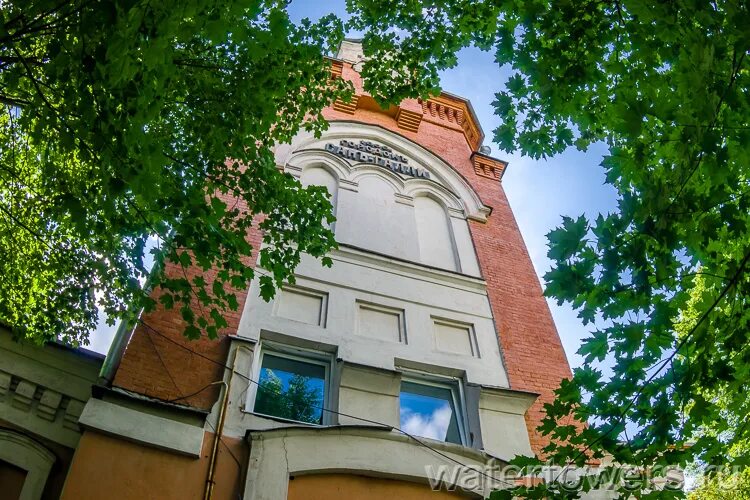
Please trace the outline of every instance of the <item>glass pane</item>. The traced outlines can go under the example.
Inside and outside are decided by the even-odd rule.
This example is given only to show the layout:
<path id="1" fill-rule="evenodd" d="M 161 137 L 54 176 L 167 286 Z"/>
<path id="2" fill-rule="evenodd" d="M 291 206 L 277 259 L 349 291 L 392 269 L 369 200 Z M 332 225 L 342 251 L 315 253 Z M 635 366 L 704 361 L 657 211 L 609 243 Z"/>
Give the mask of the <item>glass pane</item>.
<path id="1" fill-rule="evenodd" d="M 254 411 L 259 413 L 309 423 L 321 424 L 325 390 L 325 366 L 319 365 L 264 353 L 263 357 Z"/>
<path id="2" fill-rule="evenodd" d="M 404 431 L 418 436 L 460 444 L 461 440 L 458 425 L 456 409 L 453 402 L 452 391 L 448 388 L 403 381 L 401 388 L 400 399 L 400 415 L 401 427 Z"/>

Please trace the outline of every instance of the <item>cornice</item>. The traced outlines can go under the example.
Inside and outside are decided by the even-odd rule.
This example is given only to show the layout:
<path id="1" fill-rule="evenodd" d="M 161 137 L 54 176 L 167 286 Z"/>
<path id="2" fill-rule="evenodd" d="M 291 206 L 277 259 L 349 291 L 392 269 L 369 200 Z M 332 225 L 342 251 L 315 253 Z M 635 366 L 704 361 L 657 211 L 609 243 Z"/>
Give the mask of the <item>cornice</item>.
<path id="1" fill-rule="evenodd" d="M 444 92 L 440 95 L 418 100 L 422 107 L 424 119 L 449 128 L 460 128 L 467 142 L 473 151 L 477 151 L 481 145 L 484 138 L 484 133 L 469 101 L 461 97 Z"/>
<path id="2" fill-rule="evenodd" d="M 478 119 L 469 100 L 446 92 L 424 99 L 420 98 L 415 101 L 418 106 L 404 106 L 403 102 L 398 106 L 391 106 L 387 108 L 381 108 L 370 95 L 362 91 L 354 95 L 349 103 L 339 99 L 334 102 L 332 106 L 334 110 L 352 115 L 359 109 L 363 109 L 382 113 L 395 119 L 399 128 L 411 132 L 418 133 L 422 121 L 427 121 L 447 128 L 461 131 L 472 151 L 478 151 L 483 141 L 485 136 Z M 352 65 L 344 60 L 328 57 L 331 64 L 331 79 L 342 78 L 344 64 Z"/>
<path id="3" fill-rule="evenodd" d="M 504 161 L 479 152 L 474 152 L 471 156 L 472 161 L 476 175 L 487 178 L 500 181 L 505 173 L 508 163 Z"/>

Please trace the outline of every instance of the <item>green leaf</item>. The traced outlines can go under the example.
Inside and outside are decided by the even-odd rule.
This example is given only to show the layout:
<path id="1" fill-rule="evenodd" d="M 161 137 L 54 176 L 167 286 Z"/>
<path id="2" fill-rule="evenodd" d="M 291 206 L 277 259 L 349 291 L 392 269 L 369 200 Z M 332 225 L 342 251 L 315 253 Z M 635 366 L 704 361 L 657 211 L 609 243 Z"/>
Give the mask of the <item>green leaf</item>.
<path id="1" fill-rule="evenodd" d="M 271 277 L 267 276 L 261 276 L 259 280 L 260 288 L 260 294 L 263 299 L 268 302 L 274 297 L 275 293 L 275 288 L 274 283 Z"/>
<path id="2" fill-rule="evenodd" d="M 577 353 L 585 357 L 587 362 L 591 362 L 592 360 L 603 361 L 606 356 L 609 352 L 608 337 L 605 331 L 596 331 L 591 338 L 584 339 L 582 344 Z"/>
<path id="3" fill-rule="evenodd" d="M 575 220 L 569 217 L 563 217 L 563 225 L 547 234 L 549 245 L 548 257 L 556 261 L 567 260 L 580 251 L 585 243 L 584 239 L 588 230 L 588 224 L 585 216 L 581 216 Z"/>

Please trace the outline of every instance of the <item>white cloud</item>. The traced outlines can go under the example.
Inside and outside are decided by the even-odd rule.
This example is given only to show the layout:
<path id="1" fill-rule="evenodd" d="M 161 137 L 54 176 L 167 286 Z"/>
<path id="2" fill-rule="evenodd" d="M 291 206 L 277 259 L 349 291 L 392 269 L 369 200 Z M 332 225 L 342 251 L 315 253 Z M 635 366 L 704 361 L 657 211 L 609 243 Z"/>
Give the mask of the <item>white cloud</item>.
<path id="1" fill-rule="evenodd" d="M 402 408 L 401 412 L 402 430 L 410 434 L 438 440 L 445 440 L 452 416 L 452 409 L 448 403 L 434 410 L 431 415 L 424 415 L 412 412 L 411 410 Z"/>

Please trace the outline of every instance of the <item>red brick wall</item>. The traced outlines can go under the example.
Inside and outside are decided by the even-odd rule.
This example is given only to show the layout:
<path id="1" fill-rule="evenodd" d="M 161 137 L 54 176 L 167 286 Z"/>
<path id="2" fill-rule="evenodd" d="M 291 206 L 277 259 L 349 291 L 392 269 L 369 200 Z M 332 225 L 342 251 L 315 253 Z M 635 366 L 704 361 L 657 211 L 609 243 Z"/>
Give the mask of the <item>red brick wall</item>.
<path id="1" fill-rule="evenodd" d="M 537 454 L 549 441 L 535 431 L 543 416 L 543 404 L 553 399 L 552 392 L 563 378 L 570 378 L 571 372 L 560 339 L 524 242 L 502 187 L 495 181 L 484 179 L 488 184 L 496 183 L 480 191 L 483 201 L 494 209 L 486 224 L 470 221 L 470 227 L 482 273 L 487 283 L 489 297 L 511 388 L 539 393 L 540 397 L 526 414 L 532 448 Z"/>
<path id="2" fill-rule="evenodd" d="M 220 386 L 213 386 L 200 390 L 212 382 L 223 380 L 223 364 L 227 364 L 228 344 L 228 335 L 236 335 L 248 290 L 235 291 L 239 305 L 237 311 L 228 311 L 225 316 L 229 326 L 220 331 L 218 339 L 209 339 L 206 335 L 196 340 L 188 340 L 183 335 L 185 324 L 178 309 L 165 310 L 160 303 L 153 312 L 142 315 L 142 323 L 137 326 L 128 345 L 113 382 L 114 386 L 161 400 L 170 401 L 200 391 L 192 397 L 181 399 L 176 403 L 208 410 L 218 397 Z M 196 266 L 183 271 L 179 265 L 167 264 L 164 269 L 168 276 L 192 278 L 200 274 L 206 279 L 209 291 L 216 271 L 205 272 Z M 249 239 L 254 248 L 256 257 L 263 237 L 255 225 L 249 232 Z M 247 263 L 253 267 L 257 258 L 253 258 Z M 198 303 L 193 301 L 194 311 L 199 311 Z M 153 296 L 158 297 L 158 289 Z"/>

